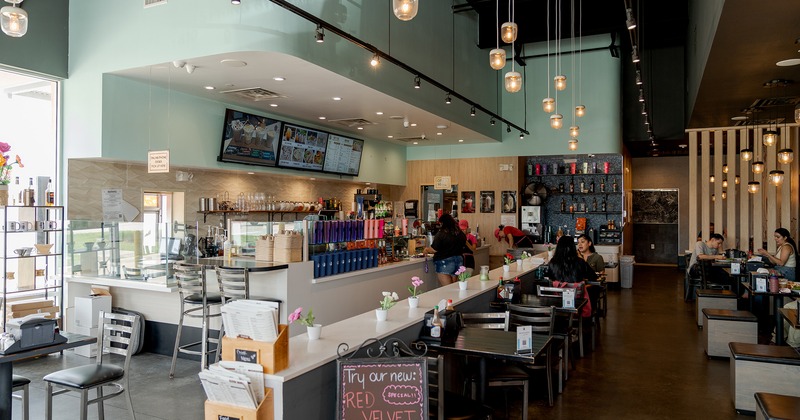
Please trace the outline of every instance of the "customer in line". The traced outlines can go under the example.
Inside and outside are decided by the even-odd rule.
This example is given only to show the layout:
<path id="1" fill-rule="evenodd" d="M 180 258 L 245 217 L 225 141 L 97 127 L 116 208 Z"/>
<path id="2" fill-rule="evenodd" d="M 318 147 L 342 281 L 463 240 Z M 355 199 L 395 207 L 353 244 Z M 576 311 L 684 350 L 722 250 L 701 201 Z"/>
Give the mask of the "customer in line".
<path id="1" fill-rule="evenodd" d="M 455 274 L 459 266 L 463 266 L 462 252 L 465 246 L 466 238 L 464 234 L 459 228 L 454 218 L 449 214 L 443 214 L 439 219 L 440 228 L 434 237 L 433 243 L 426 247 L 425 252 L 434 254 L 433 258 L 439 283 L 443 286 L 455 282 L 457 278 Z"/>
<path id="2" fill-rule="evenodd" d="M 721 249 L 724 242 L 724 236 L 715 233 L 710 235 L 710 238 L 706 241 L 697 241 L 694 248 L 688 269 L 690 276 L 697 277 L 701 277 L 701 268 L 697 261 L 705 261 L 720 260 L 725 258 L 724 254 Z M 707 282 L 719 284 L 731 284 L 730 276 L 718 267 L 708 267 L 711 269 L 706 273 L 708 277 Z"/>
<path id="3" fill-rule="evenodd" d="M 499 225 L 494 234 L 497 240 L 502 243 L 507 242 L 508 244 L 508 248 L 515 248 L 521 245 L 527 247 L 533 247 L 533 243 L 525 232 L 513 226 L 509 226 Z"/>
<path id="4" fill-rule="evenodd" d="M 599 275 L 603 275 L 605 272 L 605 263 L 603 257 L 597 253 L 592 240 L 587 234 L 583 234 L 578 237 L 577 249 L 580 257 Z"/>
<path id="5" fill-rule="evenodd" d="M 471 275 L 475 268 L 474 253 L 477 247 L 477 239 L 474 234 L 469 233 L 469 222 L 465 219 L 461 219 L 458 223 L 460 231 L 465 234 L 466 239 L 464 248 L 462 254 L 467 272 Z"/>
<path id="6" fill-rule="evenodd" d="M 779 228 L 774 231 L 774 237 L 777 247 L 775 255 L 770 255 L 768 251 L 762 248 L 758 249 L 757 253 L 766 258 L 770 263 L 775 265 L 775 269 L 781 273 L 788 281 L 795 281 L 796 277 L 797 246 L 794 240 L 792 239 L 788 230 L 784 228 Z"/>

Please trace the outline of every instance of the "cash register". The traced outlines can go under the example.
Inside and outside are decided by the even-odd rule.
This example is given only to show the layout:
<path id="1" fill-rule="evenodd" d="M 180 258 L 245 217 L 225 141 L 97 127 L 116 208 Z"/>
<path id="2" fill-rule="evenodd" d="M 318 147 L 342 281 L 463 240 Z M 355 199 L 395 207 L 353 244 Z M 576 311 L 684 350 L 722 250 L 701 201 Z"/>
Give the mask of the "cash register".
<path id="1" fill-rule="evenodd" d="M 15 318 L 8 321 L 6 325 L 7 332 L 0 340 L 0 354 L 11 354 L 37 348 L 66 342 L 67 338 L 58 333 L 57 319 L 48 319 L 46 314 L 32 314 L 21 318 Z"/>

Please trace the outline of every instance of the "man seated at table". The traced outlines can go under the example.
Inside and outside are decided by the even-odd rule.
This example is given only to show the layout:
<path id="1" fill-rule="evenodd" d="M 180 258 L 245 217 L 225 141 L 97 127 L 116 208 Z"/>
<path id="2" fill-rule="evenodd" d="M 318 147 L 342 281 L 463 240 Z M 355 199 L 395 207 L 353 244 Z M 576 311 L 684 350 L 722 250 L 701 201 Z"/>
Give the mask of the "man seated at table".
<path id="1" fill-rule="evenodd" d="M 508 226 L 501 225 L 495 230 L 494 234 L 498 241 L 502 242 L 507 242 L 509 248 L 516 248 L 521 244 L 528 247 L 533 247 L 533 243 L 526 233 L 513 226 Z"/>
<path id="2" fill-rule="evenodd" d="M 697 278 L 701 277 L 701 268 L 697 261 L 709 261 L 726 259 L 721 249 L 724 242 L 724 237 L 719 234 L 711 234 L 709 240 L 705 241 L 697 241 L 693 251 L 688 269 L 690 276 Z M 706 279 L 707 283 L 728 284 L 732 283 L 730 277 L 725 271 L 718 267 L 708 267 L 706 274 L 709 277 Z"/>

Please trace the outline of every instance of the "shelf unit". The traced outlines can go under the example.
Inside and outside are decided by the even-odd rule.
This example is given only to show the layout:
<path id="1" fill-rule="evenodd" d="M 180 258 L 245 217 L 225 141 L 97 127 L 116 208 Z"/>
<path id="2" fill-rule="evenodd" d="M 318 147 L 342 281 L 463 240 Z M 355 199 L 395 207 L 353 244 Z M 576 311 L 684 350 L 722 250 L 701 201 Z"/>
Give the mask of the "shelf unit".
<path id="1" fill-rule="evenodd" d="M 35 298 L 53 299 L 58 309 L 56 316 L 60 323 L 63 313 L 64 247 L 64 208 L 60 206 L 0 206 L 2 214 L 2 247 L 3 263 L 2 314 L 3 330 L 5 330 L 5 322 L 10 313 L 7 305 L 16 300 Z M 48 252 L 39 253 L 36 244 L 48 244 L 52 245 Z M 23 256 L 21 250 L 31 248 L 30 254 Z"/>
<path id="2" fill-rule="evenodd" d="M 269 216 L 267 221 L 271 222 L 275 221 L 275 215 L 281 215 L 280 221 L 284 221 L 283 216 L 287 214 L 295 214 L 295 219 L 298 214 L 317 214 L 321 215 L 327 213 L 333 213 L 339 210 L 331 210 L 321 209 L 323 210 L 305 211 L 289 210 L 285 211 L 273 210 L 256 210 L 250 211 L 228 210 L 198 211 L 197 213 L 203 215 L 203 222 L 206 223 L 208 215 L 221 215 L 223 218 L 223 222 L 224 226 L 227 226 L 227 219 L 229 214 L 240 214 L 247 215 L 251 214 L 258 215 L 267 215 Z"/>

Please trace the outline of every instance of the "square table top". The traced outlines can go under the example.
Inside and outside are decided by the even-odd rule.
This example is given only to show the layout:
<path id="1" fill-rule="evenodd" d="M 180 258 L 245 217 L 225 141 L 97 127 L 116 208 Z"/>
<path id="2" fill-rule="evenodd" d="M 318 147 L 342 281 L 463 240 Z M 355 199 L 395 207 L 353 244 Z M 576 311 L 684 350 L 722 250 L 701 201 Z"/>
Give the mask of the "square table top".
<path id="1" fill-rule="evenodd" d="M 516 354 L 516 332 L 477 328 L 465 328 L 460 331 L 458 336 L 454 342 L 429 343 L 430 347 L 446 351 L 489 358 L 508 360 L 526 363 L 531 363 L 535 357 L 540 355 L 551 339 L 549 336 L 533 334 L 532 339 L 532 352 L 528 354 Z"/>
<path id="2" fill-rule="evenodd" d="M 65 332 L 61 332 L 60 334 L 67 338 L 67 342 L 24 350 L 15 353 L 4 355 L 0 355 L 0 363 L 6 363 L 31 357 L 55 353 L 60 351 L 85 345 L 93 344 L 97 342 L 97 337 Z"/>

